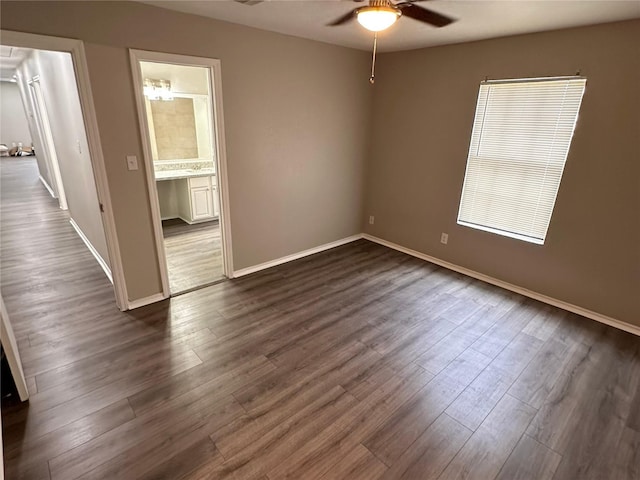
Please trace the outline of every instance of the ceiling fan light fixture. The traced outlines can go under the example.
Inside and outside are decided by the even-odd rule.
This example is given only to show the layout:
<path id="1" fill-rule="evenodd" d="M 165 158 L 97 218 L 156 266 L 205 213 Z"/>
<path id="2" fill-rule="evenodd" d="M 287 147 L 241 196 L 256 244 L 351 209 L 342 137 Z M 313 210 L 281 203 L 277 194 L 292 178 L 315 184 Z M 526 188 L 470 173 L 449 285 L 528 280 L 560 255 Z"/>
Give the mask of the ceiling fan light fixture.
<path id="1" fill-rule="evenodd" d="M 384 30 L 393 25 L 402 13 L 397 9 L 392 7 L 378 6 L 370 6 L 359 9 L 357 13 L 357 20 L 363 27 L 371 31 L 376 32 Z"/>

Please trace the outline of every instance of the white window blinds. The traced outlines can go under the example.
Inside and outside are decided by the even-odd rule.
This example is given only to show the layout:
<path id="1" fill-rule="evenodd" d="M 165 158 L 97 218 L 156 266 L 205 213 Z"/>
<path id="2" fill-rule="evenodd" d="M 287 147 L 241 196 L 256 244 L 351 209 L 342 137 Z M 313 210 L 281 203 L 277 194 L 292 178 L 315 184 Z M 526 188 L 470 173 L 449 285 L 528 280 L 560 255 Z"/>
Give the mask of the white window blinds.
<path id="1" fill-rule="evenodd" d="M 489 82 L 481 84 L 479 92 L 458 218 L 460 224 L 540 244 L 544 243 L 586 84 L 586 79 L 577 77 Z"/>

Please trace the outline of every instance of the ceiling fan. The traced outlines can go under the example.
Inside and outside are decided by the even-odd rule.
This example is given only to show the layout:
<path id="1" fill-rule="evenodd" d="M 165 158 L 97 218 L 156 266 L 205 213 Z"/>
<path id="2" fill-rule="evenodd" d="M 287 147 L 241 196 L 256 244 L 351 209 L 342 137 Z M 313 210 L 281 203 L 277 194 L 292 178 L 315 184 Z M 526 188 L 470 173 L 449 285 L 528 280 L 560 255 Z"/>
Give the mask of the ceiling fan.
<path id="1" fill-rule="evenodd" d="M 442 27 L 454 22 L 454 19 L 431 10 L 419 6 L 414 3 L 428 0 L 406 0 L 395 3 L 391 0 L 370 0 L 367 6 L 354 9 L 350 12 L 328 24 L 328 26 L 336 26 L 344 24 L 356 18 L 361 25 L 374 32 L 383 30 L 391 26 L 398 19 L 402 16 L 405 16 L 436 27 Z M 364 0 L 353 0 L 359 3 Z"/>
<path id="2" fill-rule="evenodd" d="M 394 3 L 393 0 L 369 0 L 368 5 L 354 9 L 331 23 L 327 26 L 338 26 L 347 23 L 355 18 L 362 26 L 369 30 L 374 32 L 374 36 L 373 53 L 371 75 L 369 80 L 372 85 L 375 80 L 375 62 L 377 46 L 377 33 L 388 28 L 392 25 L 403 15 L 421 22 L 426 23 L 435 27 L 443 27 L 454 22 L 453 18 L 443 15 L 432 10 L 415 5 L 415 3 L 428 0 L 404 0 Z M 353 0 L 358 3 L 365 0 Z"/>

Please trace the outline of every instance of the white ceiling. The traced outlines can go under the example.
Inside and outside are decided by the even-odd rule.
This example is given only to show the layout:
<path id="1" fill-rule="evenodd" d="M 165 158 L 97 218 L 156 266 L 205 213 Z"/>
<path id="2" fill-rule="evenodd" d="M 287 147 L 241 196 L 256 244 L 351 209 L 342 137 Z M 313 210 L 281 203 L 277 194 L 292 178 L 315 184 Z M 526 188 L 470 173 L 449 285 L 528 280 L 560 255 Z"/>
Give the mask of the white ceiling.
<path id="1" fill-rule="evenodd" d="M 402 18 L 387 31 L 379 34 L 378 48 L 382 51 L 394 51 L 411 49 L 571 27 L 603 23 L 640 17 L 640 1 L 635 0 L 446 0 L 432 0 L 419 4 L 459 20 L 455 23 L 442 28 L 435 28 L 408 18 Z M 231 0 L 192 1 L 188 0 L 145 0 L 144 3 L 164 8 L 218 19 L 276 32 L 369 51 L 372 45 L 372 34 L 355 22 L 331 28 L 325 25 L 351 10 L 366 4 L 345 0 L 268 0 L 252 5 L 247 5 Z"/>
<path id="2" fill-rule="evenodd" d="M 162 80 L 167 80 L 171 82 L 171 89 L 173 92 L 197 94 L 201 94 L 205 95 L 209 93 L 208 88 L 209 83 L 208 76 L 208 69 L 203 67 L 197 67 L 154 62 L 142 61 L 141 67 L 143 78 Z"/>
<path id="3" fill-rule="evenodd" d="M 0 78 L 5 79 L 3 80 L 11 79 L 14 74 L 16 69 L 22 62 L 33 50 L 29 49 L 0 45 Z"/>
<path id="4" fill-rule="evenodd" d="M 0 65 L 5 68 L 16 68 L 32 51 L 29 49 L 14 47 L 4 45 L 0 45 Z"/>

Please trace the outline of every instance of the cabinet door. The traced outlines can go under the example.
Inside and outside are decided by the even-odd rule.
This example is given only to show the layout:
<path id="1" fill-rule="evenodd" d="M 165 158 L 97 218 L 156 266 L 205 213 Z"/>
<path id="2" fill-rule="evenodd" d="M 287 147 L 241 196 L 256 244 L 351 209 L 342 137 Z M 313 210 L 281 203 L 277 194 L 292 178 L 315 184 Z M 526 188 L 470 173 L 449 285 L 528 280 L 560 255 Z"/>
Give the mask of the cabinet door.
<path id="1" fill-rule="evenodd" d="M 219 215 L 219 198 L 218 193 L 217 186 L 213 185 L 212 188 L 213 209 L 213 215 L 216 217 L 220 216 Z"/>
<path id="2" fill-rule="evenodd" d="M 199 187 L 191 189 L 191 198 L 192 220 L 195 221 L 213 217 L 213 208 L 211 191 L 209 187 Z"/>

